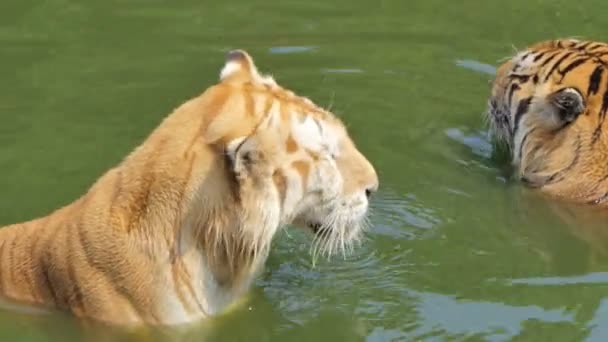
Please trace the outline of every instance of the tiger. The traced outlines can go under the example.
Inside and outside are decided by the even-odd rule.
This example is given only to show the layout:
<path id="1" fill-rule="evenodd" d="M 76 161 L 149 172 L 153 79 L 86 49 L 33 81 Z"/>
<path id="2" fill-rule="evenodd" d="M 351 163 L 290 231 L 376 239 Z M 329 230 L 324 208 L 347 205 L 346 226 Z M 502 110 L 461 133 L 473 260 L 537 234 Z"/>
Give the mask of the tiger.
<path id="1" fill-rule="evenodd" d="M 571 39 L 555 39 L 537 42 L 518 52 L 498 66 L 485 112 L 492 135 L 499 144 L 507 147 L 516 180 L 553 198 L 558 198 L 571 203 L 601 207 L 608 205 L 608 125 L 605 121 L 608 104 L 608 44 L 599 41 Z"/>
<path id="2" fill-rule="evenodd" d="M 58 312 L 66 312 L 80 321 L 123 326 L 171 326 L 190 323 L 222 314 L 243 297 L 263 268 L 275 236 L 287 227 L 298 227 L 310 233 L 312 253 L 329 257 L 341 253 L 345 255 L 361 244 L 369 225 L 369 200 L 379 187 L 379 180 L 374 166 L 357 147 L 343 121 L 330 111 L 278 84 L 272 76 L 260 73 L 251 56 L 244 50 L 233 50 L 227 53 L 217 82 L 175 108 L 141 143 L 95 181 L 81 197 L 43 217 L 0 228 L 0 297 L 5 304 Z"/>

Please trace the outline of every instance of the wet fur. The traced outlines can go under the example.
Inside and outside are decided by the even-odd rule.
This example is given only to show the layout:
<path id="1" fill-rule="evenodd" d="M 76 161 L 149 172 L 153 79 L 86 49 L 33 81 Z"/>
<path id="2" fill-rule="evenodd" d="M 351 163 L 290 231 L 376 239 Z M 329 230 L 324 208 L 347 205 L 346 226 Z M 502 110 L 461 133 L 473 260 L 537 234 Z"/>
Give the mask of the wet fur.
<path id="1" fill-rule="evenodd" d="M 164 325 L 185 323 L 219 313 L 244 294 L 266 260 L 272 240 L 280 227 L 293 222 L 304 226 L 312 218 L 339 235 L 349 228 L 350 240 L 342 235 L 341 244 L 351 244 L 360 232 L 355 228 L 362 226 L 367 205 L 350 199 L 364 198 L 363 191 L 377 189 L 378 181 L 373 167 L 355 147 L 340 120 L 311 102 L 281 87 L 270 77 L 259 74 L 250 56 L 245 51 L 233 51 L 228 56 L 219 83 L 179 107 L 164 120 L 147 139 L 118 165 L 107 172 L 82 197 L 45 217 L 0 229 L 0 298 L 7 303 L 18 303 L 33 307 L 66 310 L 80 317 L 123 325 L 152 324 Z M 339 155 L 331 161 L 319 144 L 304 149 L 300 146 L 321 133 L 295 136 L 292 130 L 306 123 L 305 118 L 310 118 L 336 138 Z M 342 219 L 342 227 L 335 224 L 336 215 Z M 321 183 L 314 175 L 332 183 Z M 347 204 L 355 208 L 345 212 Z M 335 189 L 328 195 L 324 189 Z"/>
<path id="2" fill-rule="evenodd" d="M 487 116 L 497 140 L 509 146 L 513 163 L 516 169 L 518 178 L 528 185 L 553 196 L 577 202 L 608 206 L 608 124 L 605 119 L 608 108 L 608 45 L 601 42 L 560 39 L 536 43 L 521 51 L 500 66 L 497 71 L 488 105 Z"/>

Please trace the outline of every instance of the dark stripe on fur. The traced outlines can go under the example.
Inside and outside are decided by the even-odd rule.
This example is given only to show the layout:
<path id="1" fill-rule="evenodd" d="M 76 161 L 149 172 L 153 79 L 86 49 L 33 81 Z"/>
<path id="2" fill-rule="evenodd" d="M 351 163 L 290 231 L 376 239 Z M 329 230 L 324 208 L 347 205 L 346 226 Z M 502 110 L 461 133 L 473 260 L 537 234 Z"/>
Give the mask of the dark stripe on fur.
<path id="1" fill-rule="evenodd" d="M 512 83 L 509 89 L 508 94 L 508 106 L 511 106 L 513 96 L 515 91 L 519 90 L 522 88 L 516 83 Z"/>
<path id="2" fill-rule="evenodd" d="M 562 79 L 570 72 L 590 59 L 589 58 L 589 57 L 584 56 L 586 57 L 580 58 L 575 60 L 567 66 L 562 70 L 559 71 L 562 76 Z"/>
<path id="3" fill-rule="evenodd" d="M 592 46 L 590 46 L 585 50 L 590 51 L 591 51 L 604 46 L 606 45 L 601 43 L 596 43 Z"/>
<path id="4" fill-rule="evenodd" d="M 544 61 L 541 63 L 540 68 L 541 68 L 548 64 L 549 63 L 557 56 L 562 52 L 560 50 L 549 57 Z"/>
<path id="5" fill-rule="evenodd" d="M 75 232 L 68 232 L 67 234 L 73 233 L 73 238 L 78 239 L 78 243 L 85 261 L 87 265 L 105 280 L 106 282 L 117 295 L 122 295 L 125 300 L 133 311 L 138 315 L 138 318 L 146 317 L 146 314 L 155 318 L 153 313 L 149 312 L 147 313 L 143 312 L 141 307 L 135 305 L 136 301 L 134 300 L 132 292 L 128 290 L 121 279 L 125 279 L 120 276 L 121 270 L 117 267 L 113 268 L 108 265 L 103 265 L 95 256 L 93 250 L 85 247 L 88 245 L 84 230 L 79 222 L 79 226 L 74 226 Z"/>
<path id="6" fill-rule="evenodd" d="M 607 88 L 604 92 L 602 101 L 602 105 L 599 114 L 600 118 L 599 119 L 599 123 L 594 132 L 592 138 L 592 144 L 595 144 L 599 138 L 601 133 L 602 126 L 606 115 L 606 111 L 608 110 L 608 86 Z"/>
<path id="7" fill-rule="evenodd" d="M 546 53 L 547 52 L 540 52 L 539 54 L 534 57 L 533 61 L 536 62 L 542 58 Z"/>
<path id="8" fill-rule="evenodd" d="M 67 248 L 67 260 L 66 267 L 68 284 L 65 286 L 70 289 L 69 293 L 69 297 L 66 298 L 66 301 L 70 307 L 70 308 L 73 313 L 86 312 L 84 300 L 81 287 L 78 285 L 80 284 L 76 269 L 76 263 L 74 260 L 78 255 L 75 251 L 78 246 L 74 246 L 77 242 L 75 238 L 69 234 L 66 234 L 65 245 Z"/>
<path id="9" fill-rule="evenodd" d="M 511 74 L 508 76 L 512 79 L 514 79 L 519 81 L 522 83 L 526 83 L 529 79 L 531 75 L 519 74 Z"/>
<path id="10" fill-rule="evenodd" d="M 566 52 L 561 58 L 556 61 L 546 74 L 544 80 L 544 81 L 548 81 L 549 77 L 551 76 L 564 60 L 565 60 L 573 54 L 573 52 Z"/>
<path id="11" fill-rule="evenodd" d="M 537 128 L 533 128 L 527 132 L 526 133 L 520 144 L 518 154 L 518 159 L 520 159 L 521 161 L 524 146 L 530 134 L 534 132 Z"/>
<path id="12" fill-rule="evenodd" d="M 54 304 L 57 305 L 57 295 L 52 282 L 49 275 L 49 268 L 47 267 L 42 267 L 40 272 L 41 272 L 42 283 L 42 287 L 48 290 L 48 292 Z"/>
<path id="13" fill-rule="evenodd" d="M 587 96 L 589 96 L 597 93 L 599 89 L 599 87 L 604 69 L 602 65 L 598 65 L 594 70 L 591 75 L 589 80 L 589 84 L 587 92 Z"/>
<path id="14" fill-rule="evenodd" d="M 581 44 L 575 47 L 580 50 L 585 50 L 592 42 L 593 41 L 588 41 L 580 43 Z"/>
<path id="15" fill-rule="evenodd" d="M 44 245 L 41 247 L 42 251 L 40 258 L 42 276 L 45 277 L 48 282 L 48 289 L 53 301 L 58 307 L 63 308 L 65 307 L 65 303 L 59 301 L 58 294 L 55 288 L 54 279 L 56 279 L 51 272 L 52 272 L 56 269 L 54 265 L 55 260 L 52 256 L 52 250 L 51 246 L 53 246 L 56 239 L 59 234 L 60 230 L 56 227 L 53 229 L 48 229 L 51 231 L 44 237 Z M 53 225 L 61 225 L 62 223 L 53 222 Z"/>
<path id="16" fill-rule="evenodd" d="M 575 155 L 573 159 L 569 165 L 563 169 L 555 173 L 548 177 L 542 186 L 558 182 L 564 179 L 566 173 L 567 173 L 577 164 L 579 160 L 581 143 L 580 142 L 580 136 L 577 136 L 576 142 Z"/>
<path id="17" fill-rule="evenodd" d="M 532 97 L 528 97 L 519 101 L 516 112 L 514 118 L 514 122 L 513 135 L 515 135 L 516 134 L 521 120 L 524 114 L 528 112 L 532 99 Z"/>

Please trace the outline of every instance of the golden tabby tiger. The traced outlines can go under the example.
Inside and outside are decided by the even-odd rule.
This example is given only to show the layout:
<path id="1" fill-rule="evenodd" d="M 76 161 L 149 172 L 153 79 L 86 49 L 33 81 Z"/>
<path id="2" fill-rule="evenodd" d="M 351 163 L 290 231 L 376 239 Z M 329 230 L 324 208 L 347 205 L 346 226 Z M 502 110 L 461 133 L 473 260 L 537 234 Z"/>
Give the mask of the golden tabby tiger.
<path id="1" fill-rule="evenodd" d="M 328 254 L 349 249 L 360 238 L 368 208 L 368 199 L 378 186 L 377 174 L 369 161 L 358 151 L 341 121 L 309 100 L 281 87 L 271 77 L 260 75 L 248 53 L 239 50 L 229 53 L 218 83 L 179 107 L 137 148 L 118 165 L 107 172 L 79 199 L 45 217 L 0 229 L 0 295 L 8 303 L 20 303 L 35 307 L 67 310 L 80 317 L 118 324 L 176 324 L 188 322 L 219 313 L 246 291 L 265 261 L 273 238 L 282 226 L 292 223 L 309 229 L 315 234 L 318 250 Z"/>

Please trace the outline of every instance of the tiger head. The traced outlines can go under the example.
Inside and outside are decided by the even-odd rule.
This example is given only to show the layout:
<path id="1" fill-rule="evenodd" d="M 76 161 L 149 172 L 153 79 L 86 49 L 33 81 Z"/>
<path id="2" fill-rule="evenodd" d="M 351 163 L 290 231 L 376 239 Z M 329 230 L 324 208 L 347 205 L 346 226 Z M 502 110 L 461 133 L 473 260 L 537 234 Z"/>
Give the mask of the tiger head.
<path id="1" fill-rule="evenodd" d="M 378 189 L 378 178 L 374 167 L 357 148 L 341 120 L 328 111 L 278 85 L 272 77 L 260 74 L 251 57 L 245 51 L 237 50 L 229 53 L 220 75 L 220 82 L 206 91 L 203 97 L 209 104 L 208 125 L 204 134 L 205 140 L 223 154 L 229 180 L 233 179 L 233 189 L 241 210 L 240 216 L 262 223 L 249 228 L 243 227 L 260 244 L 267 244 L 279 226 L 291 224 L 305 228 L 315 234 L 315 250 L 330 255 L 338 251 L 345 252 L 358 241 L 365 226 L 370 196 Z"/>
<path id="2" fill-rule="evenodd" d="M 608 45 L 600 42 L 565 39 L 540 42 L 529 47 L 498 67 L 488 105 L 487 116 L 495 136 L 509 147 L 513 164 L 520 179 L 529 185 L 556 196 L 580 202 L 600 203 L 608 198 L 608 138 L 604 123 L 608 106 Z"/>

